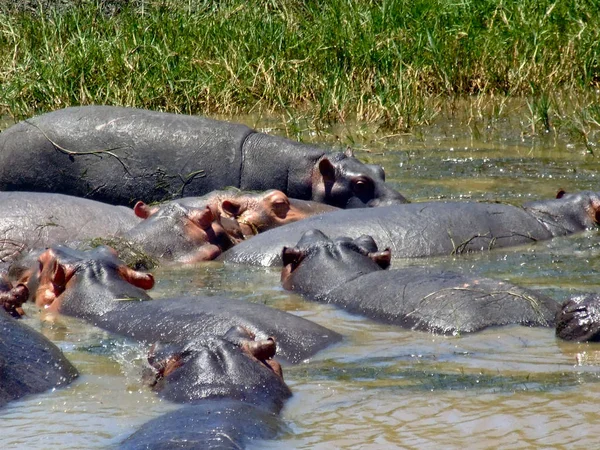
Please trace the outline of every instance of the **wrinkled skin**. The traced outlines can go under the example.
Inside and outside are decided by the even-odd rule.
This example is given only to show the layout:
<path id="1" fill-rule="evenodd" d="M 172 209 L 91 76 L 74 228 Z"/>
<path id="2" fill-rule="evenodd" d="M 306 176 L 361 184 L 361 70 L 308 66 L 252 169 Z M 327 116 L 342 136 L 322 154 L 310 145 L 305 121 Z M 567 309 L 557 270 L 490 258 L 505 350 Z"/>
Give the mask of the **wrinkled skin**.
<path id="1" fill-rule="evenodd" d="M 271 190 L 264 192 L 248 192 L 231 190 L 216 191 L 201 197 L 188 197 L 158 205 L 150 206 L 140 201 L 134 207 L 135 214 L 142 219 L 146 219 L 169 207 L 174 202 L 189 208 L 209 208 L 215 217 L 221 219 L 225 218 L 234 219 L 237 224 L 233 231 L 225 224 L 225 230 L 231 235 L 232 239 L 247 238 L 270 229 L 307 218 L 311 216 L 338 210 L 339 208 L 322 203 L 304 200 L 292 199 L 279 190 Z"/>
<path id="2" fill-rule="evenodd" d="M 59 349 L 41 334 L 27 326 L 23 321 L 13 318 L 0 307 L 0 407 L 8 402 L 31 394 L 40 393 L 50 389 L 67 385 L 77 377 L 77 371 L 65 357 Z"/>
<path id="3" fill-rule="evenodd" d="M 171 114 L 138 109 L 107 106 L 86 106 L 67 108 L 38 116 L 16 124 L 0 134 L 0 191 L 14 190 L 62 193 L 104 201 L 112 204 L 133 205 L 139 198 L 149 203 L 187 196 L 196 196 L 229 186 L 247 190 L 279 189 L 294 198 L 319 201 L 341 207 L 356 207 L 383 202 L 405 203 L 407 199 L 384 183 L 382 168 L 363 164 L 349 154 L 327 153 L 322 149 L 282 138 L 259 133 L 243 125 L 213 120 L 204 117 Z"/>
<path id="4" fill-rule="evenodd" d="M 0 246 L 0 260 L 11 260 L 26 249 L 45 247 L 70 241 L 90 239 L 102 236 L 106 237 L 113 236 L 131 229 L 140 222 L 130 209 L 106 204 L 86 199 L 58 194 L 27 192 L 0 192 Z"/>
<path id="5" fill-rule="evenodd" d="M 356 210 L 340 211 L 314 217 L 267 232 L 237 246 L 217 258 L 223 261 L 256 265 L 273 266 L 281 264 L 280 251 L 283 246 L 294 246 L 305 232 L 312 229 L 319 229 L 329 236 L 348 236 L 355 238 L 365 234 L 371 235 L 380 246 L 391 248 L 394 258 L 406 258 L 458 254 L 526 244 L 579 232 L 597 227 L 600 207 L 600 194 L 587 191 L 574 194 L 566 194 L 561 191 L 556 199 L 526 203 L 521 207 L 496 203 L 454 202 L 428 202 L 377 208 L 366 211 Z"/>
<path id="6" fill-rule="evenodd" d="M 164 262 L 191 263 L 212 260 L 229 248 L 238 240 L 243 238 L 242 231 L 232 225 L 226 230 L 221 220 L 216 219 L 209 207 L 199 208 L 187 207 L 176 202 L 172 202 L 149 216 L 135 227 L 122 235 L 124 239 L 133 245 L 138 247 L 146 254 Z"/>
<path id="7" fill-rule="evenodd" d="M 562 339 L 582 342 L 587 341 L 596 342 L 600 341 L 600 296 L 597 294 L 587 294 L 573 297 L 563 303 L 556 316 L 556 335 Z"/>
<path id="8" fill-rule="evenodd" d="M 340 306 L 351 312 L 360 314 L 381 322 L 394 324 L 405 328 L 447 334 L 455 334 L 475 332 L 487 327 L 514 324 L 533 326 L 552 326 L 559 305 L 553 300 L 502 281 L 463 275 L 433 268 L 407 268 L 389 271 L 384 269 L 390 265 L 390 250 L 379 251 L 370 237 L 364 236 L 355 240 L 343 238 L 332 241 L 317 229 L 306 233 L 295 248 L 285 247 L 282 252 L 284 267 L 282 271 L 282 283 L 285 288 L 299 293 L 311 299 Z"/>
<path id="9" fill-rule="evenodd" d="M 148 422 L 119 445 L 120 450 L 164 450 L 187 449 L 238 450 L 255 440 L 273 439 L 284 432 L 286 428 L 280 418 L 275 414 L 253 405 L 234 400 L 220 399 L 222 400 L 207 400 L 161 416 Z"/>
<path id="10" fill-rule="evenodd" d="M 33 302 L 51 314 L 64 314 L 81 318 L 109 331 L 148 343 L 159 341 L 181 344 L 207 333 L 221 335 L 234 326 L 242 326 L 252 332 L 258 339 L 263 340 L 271 336 L 276 339 L 279 358 L 295 363 L 302 361 L 341 339 L 340 335 L 314 323 L 291 314 L 261 305 L 219 297 L 187 297 L 151 301 L 145 290 L 151 288 L 154 282 L 152 275 L 135 271 L 127 267 L 105 246 L 92 251 L 82 252 L 62 247 L 56 247 L 47 250 L 39 256 L 36 267 L 29 276 L 23 271 Z"/>

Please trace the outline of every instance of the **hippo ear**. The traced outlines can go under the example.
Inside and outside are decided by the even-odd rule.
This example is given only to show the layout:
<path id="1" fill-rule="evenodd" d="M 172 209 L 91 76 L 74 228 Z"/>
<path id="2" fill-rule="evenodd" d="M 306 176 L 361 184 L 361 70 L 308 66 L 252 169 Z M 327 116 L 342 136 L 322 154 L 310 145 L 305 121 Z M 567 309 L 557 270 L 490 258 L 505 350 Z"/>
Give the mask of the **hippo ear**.
<path id="1" fill-rule="evenodd" d="M 268 203 L 271 211 L 278 217 L 284 219 L 286 218 L 290 209 L 290 202 L 288 196 L 284 193 L 277 190 L 273 190 L 265 199 Z"/>
<path id="2" fill-rule="evenodd" d="M 129 283 L 139 288 L 146 290 L 152 289 L 154 285 L 154 279 L 152 275 L 153 274 L 137 271 L 125 265 L 120 265 L 118 268 L 118 272 L 121 277 L 122 278 Z"/>
<path id="3" fill-rule="evenodd" d="M 214 215 L 208 206 L 204 210 L 196 209 L 192 209 L 188 214 L 188 219 L 196 225 L 202 229 L 205 230 L 211 227 L 212 223 L 215 219 Z"/>
<path id="4" fill-rule="evenodd" d="M 593 199 L 591 203 L 590 211 L 592 219 L 595 223 L 600 224 L 600 201 L 597 199 Z"/>
<path id="5" fill-rule="evenodd" d="M 136 216 L 143 219 L 146 219 L 157 212 L 158 208 L 156 207 L 152 208 L 146 204 L 142 201 L 138 201 L 135 205 L 133 209 Z"/>
<path id="6" fill-rule="evenodd" d="M 351 241 L 362 250 L 366 254 L 378 251 L 378 248 L 372 236 L 368 235 L 363 235 Z"/>
<path id="7" fill-rule="evenodd" d="M 560 189 L 557 193 L 556 195 L 556 199 L 561 199 L 566 193 L 566 191 L 562 189 Z"/>
<path id="8" fill-rule="evenodd" d="M 331 162 L 327 157 L 323 157 L 319 162 L 318 167 L 319 167 L 319 171 L 325 183 L 331 183 L 335 182 L 336 177 L 336 173 L 334 165 Z"/>
<path id="9" fill-rule="evenodd" d="M 241 202 L 235 199 L 228 199 L 221 202 L 221 210 L 228 214 L 231 217 L 236 218 L 240 216 L 244 212 L 244 208 Z"/>
<path id="10" fill-rule="evenodd" d="M 353 158 L 354 156 L 354 154 L 352 148 L 348 146 L 345 151 L 344 154 L 346 157 Z"/>
<path id="11" fill-rule="evenodd" d="M 391 261 L 391 252 L 389 248 L 379 252 L 372 252 L 368 254 L 369 258 L 383 269 L 387 269 L 390 265 Z"/>
<path id="12" fill-rule="evenodd" d="M 290 265 L 292 266 L 293 270 L 301 261 L 305 256 L 304 252 L 296 247 L 283 247 L 282 254 L 282 260 L 284 267 Z"/>

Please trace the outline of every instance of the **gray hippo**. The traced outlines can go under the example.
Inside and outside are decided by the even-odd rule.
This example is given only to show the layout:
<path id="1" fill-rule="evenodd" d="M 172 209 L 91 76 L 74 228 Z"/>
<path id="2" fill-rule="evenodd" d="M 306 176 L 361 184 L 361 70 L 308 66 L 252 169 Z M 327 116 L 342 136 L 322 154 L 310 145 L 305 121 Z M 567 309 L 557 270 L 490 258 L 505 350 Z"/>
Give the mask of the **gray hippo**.
<path id="1" fill-rule="evenodd" d="M 0 192 L 0 260 L 10 260 L 24 250 L 39 247 L 44 247 L 69 241 L 114 236 L 132 228 L 141 222 L 130 208 L 111 205 L 87 199 L 58 194 L 27 192 Z"/>
<path id="2" fill-rule="evenodd" d="M 50 389 L 65 386 L 74 380 L 78 375 L 76 370 L 57 347 L 40 333 L 27 326 L 4 309 L 8 303 L 10 312 L 15 313 L 11 306 L 16 303 L 20 304 L 19 297 L 26 296 L 26 289 L 21 285 L 6 291 L 4 283 L 0 295 L 4 307 L 0 307 L 0 406 L 29 394 L 40 393 Z"/>
<path id="3" fill-rule="evenodd" d="M 371 236 L 363 236 L 354 240 L 347 238 L 330 239 L 318 230 L 306 232 L 296 247 L 283 247 L 282 256 L 284 265 L 281 278 L 284 288 L 297 292 L 311 299 L 337 305 L 353 313 L 358 313 L 375 320 L 411 329 L 447 334 L 457 334 L 475 332 L 487 327 L 514 324 L 549 327 L 553 325 L 558 303 L 551 299 L 503 281 L 464 275 L 432 268 L 406 268 L 398 270 L 382 270 L 389 266 L 391 256 L 389 249 L 379 252 Z"/>
<path id="4" fill-rule="evenodd" d="M 31 300 L 49 313 L 67 315 L 82 318 L 103 329 L 147 343 L 159 341 L 181 344 L 206 333 L 221 335 L 234 326 L 241 326 L 249 330 L 260 339 L 267 339 L 270 335 L 276 339 L 279 358 L 294 363 L 305 360 L 326 347 L 341 340 L 340 335 L 308 320 L 263 305 L 219 297 L 192 297 L 152 300 L 145 291 L 153 286 L 154 280 L 151 274 L 136 271 L 124 265 L 108 247 L 102 247 L 84 252 L 58 246 L 49 249 L 41 254 L 28 273 L 21 271 L 19 276 L 28 286 Z"/>
<path id="5" fill-rule="evenodd" d="M 193 116 L 172 114 L 139 109 L 108 106 L 86 106 L 62 109 L 23 121 L 0 133 L 0 190 L 13 190 L 63 193 L 102 201 L 113 204 L 132 205 L 136 201 L 155 202 L 186 196 L 196 196 L 229 186 L 250 190 L 279 189 L 294 198 L 314 200 L 345 208 L 390 203 L 405 203 L 406 199 L 386 184 L 382 167 L 363 164 L 348 153 L 327 153 L 324 149 L 261 133 L 242 125 Z"/>
<path id="6" fill-rule="evenodd" d="M 274 413 L 253 405 L 236 400 L 220 399 L 209 399 L 193 405 L 188 406 L 156 418 L 146 423 L 142 427 L 120 444 L 119 450 L 177 450 L 182 448 L 216 450 L 239 450 L 256 440 L 273 439 L 285 432 L 286 428 L 279 416 Z"/>
<path id="7" fill-rule="evenodd" d="M 122 443 L 120 449 L 167 449 L 174 448 L 231 449 L 243 448 L 251 441 L 257 439 L 273 439 L 285 428 L 277 415 L 291 392 L 284 382 L 281 368 L 272 358 L 276 351 L 276 343 L 271 339 L 258 342 L 247 330 L 235 326 L 222 337 L 202 336 L 174 349 L 169 345 L 151 350 L 149 361 L 156 371 L 145 376 L 160 396 L 175 402 L 192 404 L 175 412 L 164 415 L 149 422 Z"/>
<path id="8" fill-rule="evenodd" d="M 390 206 L 366 210 L 344 210 L 313 217 L 266 232 L 238 245 L 218 257 L 221 261 L 268 266 L 281 265 L 280 255 L 282 246 L 293 246 L 307 230 L 318 229 L 331 236 L 347 236 L 355 238 L 365 234 L 372 236 L 380 246 L 390 248 L 394 258 L 406 258 L 457 254 L 531 243 L 596 228 L 600 217 L 600 193 L 587 191 L 571 194 L 560 191 L 556 199 L 529 202 L 520 207 L 498 203 L 460 202 L 428 202 Z"/>

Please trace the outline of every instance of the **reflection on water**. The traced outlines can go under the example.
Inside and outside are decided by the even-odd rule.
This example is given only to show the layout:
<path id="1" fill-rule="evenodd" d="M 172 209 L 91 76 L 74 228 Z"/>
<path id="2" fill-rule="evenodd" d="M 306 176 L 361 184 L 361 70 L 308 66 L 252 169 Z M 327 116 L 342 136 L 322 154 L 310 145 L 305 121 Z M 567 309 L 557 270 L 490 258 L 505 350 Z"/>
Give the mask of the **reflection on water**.
<path id="1" fill-rule="evenodd" d="M 240 300 L 257 302 L 293 312 L 344 334 L 345 341 L 300 365 L 284 367 L 286 379 L 294 393 L 282 414 L 292 431 L 278 441 L 255 444 L 254 448 L 362 448 L 472 448 L 595 447 L 600 419 L 600 345 L 557 342 L 552 330 L 515 327 L 487 330 L 475 335 L 447 337 L 402 330 L 350 315 L 331 306 L 307 302 L 281 289 L 277 270 L 228 266 L 208 262 L 189 268 L 164 268 L 156 272 L 155 297 L 189 294 L 214 295 L 225 292 Z M 0 411 L 4 448 L 106 448 L 121 440 L 146 421 L 178 406 L 161 401 L 139 383 L 146 348 L 112 337 L 77 320 L 65 319 L 56 324 L 41 326 L 33 317 L 27 320 L 58 344 L 83 374 L 72 386 L 12 403 Z M 359 157 L 385 166 L 388 180 L 409 198 L 421 201 L 440 198 L 496 199 L 516 203 L 552 196 L 558 190 L 598 190 L 597 176 L 600 168 L 597 159 L 562 146 L 529 145 L 521 139 L 486 140 L 479 142 L 446 132 L 434 136 L 373 138 L 364 145 L 359 144 Z M 497 277 L 544 292 L 560 302 L 573 293 L 597 290 L 597 274 L 600 267 L 600 239 L 597 231 L 531 246 L 457 258 L 438 258 L 393 262 L 396 268 L 408 265 L 435 265 L 477 275 Z"/>

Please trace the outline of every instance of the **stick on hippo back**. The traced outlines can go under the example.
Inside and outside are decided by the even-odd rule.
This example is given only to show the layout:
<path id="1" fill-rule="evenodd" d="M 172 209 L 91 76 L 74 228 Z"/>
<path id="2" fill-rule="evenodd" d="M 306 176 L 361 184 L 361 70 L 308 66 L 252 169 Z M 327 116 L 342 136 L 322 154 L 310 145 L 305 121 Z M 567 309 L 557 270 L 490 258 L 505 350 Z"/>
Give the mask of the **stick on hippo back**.
<path id="1" fill-rule="evenodd" d="M 228 186 L 251 190 L 278 189 L 295 198 L 316 200 L 342 207 L 349 207 L 406 202 L 403 196 L 385 184 L 381 167 L 363 164 L 347 153 L 328 153 L 322 149 L 258 132 L 243 125 L 194 116 L 171 114 L 139 109 L 105 106 L 85 106 L 68 108 L 41 115 L 18 123 L 0 134 L 0 190 L 23 190 L 63 193 L 100 200 L 111 203 L 131 205 L 140 198 L 149 203 L 185 196 L 199 195 Z"/>

